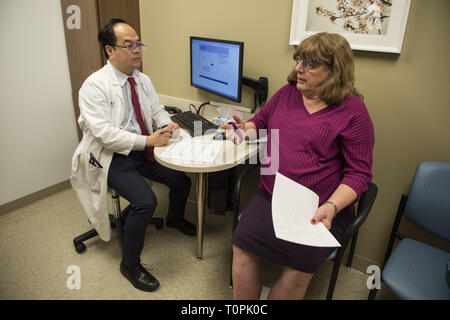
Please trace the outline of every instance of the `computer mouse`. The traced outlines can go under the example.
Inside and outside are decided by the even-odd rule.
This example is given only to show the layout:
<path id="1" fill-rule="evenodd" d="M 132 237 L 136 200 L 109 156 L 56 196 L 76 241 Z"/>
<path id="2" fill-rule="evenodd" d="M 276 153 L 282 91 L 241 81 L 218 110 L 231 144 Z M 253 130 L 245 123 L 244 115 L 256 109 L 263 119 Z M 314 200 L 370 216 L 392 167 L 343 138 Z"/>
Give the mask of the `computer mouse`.
<path id="1" fill-rule="evenodd" d="M 218 132 L 214 135 L 213 139 L 216 140 L 225 140 L 226 138 L 225 133 L 223 132 Z"/>
<path id="2" fill-rule="evenodd" d="M 175 114 L 183 112 L 178 108 L 173 106 L 166 106 L 164 107 L 166 111 L 170 114 Z"/>

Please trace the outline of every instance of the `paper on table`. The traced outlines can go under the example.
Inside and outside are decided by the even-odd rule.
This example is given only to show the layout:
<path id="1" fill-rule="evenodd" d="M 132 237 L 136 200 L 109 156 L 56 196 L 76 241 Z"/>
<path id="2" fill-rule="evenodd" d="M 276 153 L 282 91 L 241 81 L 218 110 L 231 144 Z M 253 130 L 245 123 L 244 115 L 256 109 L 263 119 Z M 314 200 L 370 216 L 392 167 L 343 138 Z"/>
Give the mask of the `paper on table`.
<path id="1" fill-rule="evenodd" d="M 213 163 L 218 155 L 222 149 L 223 145 L 223 141 L 205 141 L 201 140 L 187 139 L 188 140 L 173 141 L 161 155 L 163 157 L 175 159 L 209 163 Z"/>
<path id="2" fill-rule="evenodd" d="M 325 226 L 320 222 L 314 225 L 310 221 L 314 215 L 318 207 L 319 197 L 314 192 L 292 180 L 277 172 L 276 175 L 272 199 L 272 215 L 274 228 L 276 237 L 280 239 L 305 245 L 319 247 L 339 247 L 341 246 Z"/>

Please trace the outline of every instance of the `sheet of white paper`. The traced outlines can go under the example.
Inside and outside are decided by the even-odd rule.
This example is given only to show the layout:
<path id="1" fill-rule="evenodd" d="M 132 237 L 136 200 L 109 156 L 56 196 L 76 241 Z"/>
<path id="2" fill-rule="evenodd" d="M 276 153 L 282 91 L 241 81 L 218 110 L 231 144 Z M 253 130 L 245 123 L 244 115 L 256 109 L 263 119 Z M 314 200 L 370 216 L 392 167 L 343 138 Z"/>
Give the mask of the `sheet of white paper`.
<path id="1" fill-rule="evenodd" d="M 272 215 L 274 228 L 276 237 L 280 239 L 305 245 L 319 247 L 341 247 L 339 243 L 321 222 L 314 225 L 310 222 L 318 207 L 319 197 L 314 192 L 292 180 L 277 172 L 276 175 L 272 199 Z"/>
<path id="2" fill-rule="evenodd" d="M 198 140 L 190 139 L 181 140 L 172 142 L 163 153 L 161 156 L 163 157 L 182 160 L 201 162 L 209 163 L 213 163 L 223 147 L 223 142 L 214 140 L 210 141 Z"/>

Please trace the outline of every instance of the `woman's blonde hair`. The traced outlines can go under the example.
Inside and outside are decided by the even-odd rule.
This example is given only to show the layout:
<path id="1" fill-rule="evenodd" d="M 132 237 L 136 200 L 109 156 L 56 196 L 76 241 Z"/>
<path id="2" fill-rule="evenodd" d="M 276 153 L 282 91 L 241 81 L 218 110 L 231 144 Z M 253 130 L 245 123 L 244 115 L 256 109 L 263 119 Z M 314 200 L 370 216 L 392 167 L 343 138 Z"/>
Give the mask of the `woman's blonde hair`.
<path id="1" fill-rule="evenodd" d="M 322 85 L 320 91 L 320 98 L 329 105 L 341 103 L 346 98 L 353 93 L 357 94 L 361 99 L 363 97 L 354 86 L 354 69 L 353 54 L 349 44 L 345 38 L 338 34 L 322 32 L 311 36 L 302 41 L 297 47 L 293 56 L 294 60 L 302 59 L 306 59 L 317 65 L 326 65 L 330 70 L 328 77 Z M 289 83 L 297 84 L 297 73 L 294 69 L 289 75 L 287 79 Z"/>

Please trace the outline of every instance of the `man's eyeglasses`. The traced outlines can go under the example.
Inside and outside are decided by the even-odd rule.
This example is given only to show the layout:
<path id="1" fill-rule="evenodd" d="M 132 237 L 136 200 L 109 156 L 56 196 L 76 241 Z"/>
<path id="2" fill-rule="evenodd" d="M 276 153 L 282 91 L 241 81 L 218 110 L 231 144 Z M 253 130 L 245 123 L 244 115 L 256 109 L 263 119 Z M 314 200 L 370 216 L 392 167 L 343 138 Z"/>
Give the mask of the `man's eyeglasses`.
<path id="1" fill-rule="evenodd" d="M 138 43 L 126 45 L 127 46 L 116 45 L 116 44 L 113 46 L 124 48 L 129 52 L 131 53 L 132 52 L 137 48 L 140 50 L 140 49 L 145 50 L 147 46 L 141 42 L 138 42 Z"/>
<path id="2" fill-rule="evenodd" d="M 302 68 L 306 71 L 314 68 L 315 66 L 316 68 L 316 64 L 307 59 L 303 59 L 299 57 L 296 57 L 295 60 L 297 64 L 300 64 L 301 61 Z"/>

